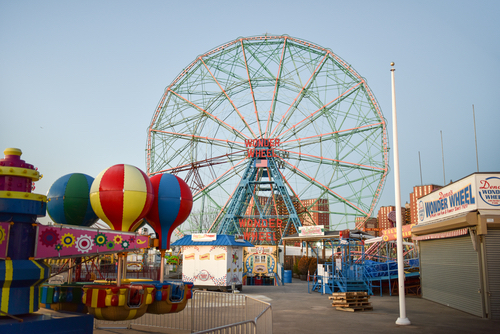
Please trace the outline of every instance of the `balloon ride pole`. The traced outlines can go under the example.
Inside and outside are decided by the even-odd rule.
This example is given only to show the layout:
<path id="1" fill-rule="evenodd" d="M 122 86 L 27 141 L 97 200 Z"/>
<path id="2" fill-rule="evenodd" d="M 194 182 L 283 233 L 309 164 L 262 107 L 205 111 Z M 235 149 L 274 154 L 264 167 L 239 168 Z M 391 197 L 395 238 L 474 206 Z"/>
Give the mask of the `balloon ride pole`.
<path id="1" fill-rule="evenodd" d="M 68 261 L 68 268 L 69 266 L 68 273 L 67 282 L 68 284 L 72 283 L 73 268 L 72 270 L 73 259 L 70 258 Z"/>
<path id="2" fill-rule="evenodd" d="M 159 279 L 160 283 L 163 283 L 164 281 L 164 266 L 165 254 L 165 250 L 160 250 L 160 268 Z"/>
<path id="3" fill-rule="evenodd" d="M 118 253 L 118 260 L 117 277 L 117 287 L 120 287 L 121 285 L 122 266 L 122 254 L 120 253 Z"/>
<path id="4" fill-rule="evenodd" d="M 398 273 L 399 295 L 400 317 L 396 320 L 396 324 L 401 325 L 410 325 L 411 323 L 406 316 L 405 294 L 404 283 L 404 263 L 403 254 L 401 210 L 400 178 L 399 169 L 398 137 L 397 132 L 397 126 L 396 105 L 395 92 L 394 61 L 391 64 L 392 102 L 393 139 L 394 143 L 394 168 L 395 190 L 396 221 L 397 229 L 397 255 Z"/>
<path id="5" fill-rule="evenodd" d="M 126 279 L 127 273 L 128 259 L 127 261 L 128 254 L 126 251 L 124 254 L 123 252 L 123 257 L 122 278 L 125 279 Z"/>

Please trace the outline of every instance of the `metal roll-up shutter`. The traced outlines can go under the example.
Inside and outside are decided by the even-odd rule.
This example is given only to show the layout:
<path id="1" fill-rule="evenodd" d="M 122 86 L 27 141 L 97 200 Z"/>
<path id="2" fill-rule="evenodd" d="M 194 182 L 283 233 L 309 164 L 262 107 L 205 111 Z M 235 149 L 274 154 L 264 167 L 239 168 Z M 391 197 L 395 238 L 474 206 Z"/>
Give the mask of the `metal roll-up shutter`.
<path id="1" fill-rule="evenodd" d="M 480 291 L 480 275 L 478 261 L 478 255 L 473 246 L 471 237 L 469 235 L 461 237 L 430 240 L 421 241 L 420 247 L 421 251 L 420 264 L 422 294 L 423 298 L 461 310 L 481 317 L 483 316 L 482 301 Z"/>
<path id="2" fill-rule="evenodd" d="M 488 281 L 490 296 L 490 319 L 500 319 L 500 230 L 488 230 L 488 233 L 485 238 L 487 269 Z"/>

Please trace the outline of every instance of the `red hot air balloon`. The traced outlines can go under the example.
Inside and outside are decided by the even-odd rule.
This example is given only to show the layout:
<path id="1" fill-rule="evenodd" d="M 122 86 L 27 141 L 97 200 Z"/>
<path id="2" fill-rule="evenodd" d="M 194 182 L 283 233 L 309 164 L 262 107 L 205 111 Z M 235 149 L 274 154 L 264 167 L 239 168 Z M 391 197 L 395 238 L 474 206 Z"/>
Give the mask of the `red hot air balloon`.
<path id="1" fill-rule="evenodd" d="M 155 196 L 153 205 L 145 218 L 158 235 L 161 250 L 166 250 L 170 248 L 170 240 L 172 232 L 181 224 L 186 220 L 190 213 L 192 208 L 193 200 L 191 191 L 188 185 L 180 178 L 174 175 L 168 174 L 159 174 L 151 177 L 151 182 L 153 186 Z"/>
<path id="2" fill-rule="evenodd" d="M 108 224 L 111 229 L 126 232 L 135 231 L 152 206 L 154 199 L 153 189 L 150 181 L 146 174 L 134 166 L 123 164 L 119 164 L 108 168 L 101 172 L 96 178 L 92 184 L 90 191 L 90 199 L 92 207 L 97 216 Z"/>

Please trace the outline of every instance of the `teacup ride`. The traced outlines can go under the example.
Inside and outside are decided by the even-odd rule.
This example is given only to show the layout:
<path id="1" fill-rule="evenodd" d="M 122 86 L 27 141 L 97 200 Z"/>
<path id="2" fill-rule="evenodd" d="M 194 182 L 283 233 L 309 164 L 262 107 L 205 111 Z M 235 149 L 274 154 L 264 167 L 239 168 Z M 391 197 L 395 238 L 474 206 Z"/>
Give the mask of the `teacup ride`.
<path id="1" fill-rule="evenodd" d="M 192 298 L 192 292 L 193 284 L 186 282 L 167 281 L 165 282 L 154 282 L 155 290 L 155 297 L 153 302 L 147 307 L 147 313 L 156 314 L 178 313 L 186 307 L 188 300 Z"/>
<path id="2" fill-rule="evenodd" d="M 83 289 L 83 285 L 76 283 L 65 283 L 61 284 L 45 284 L 40 287 L 39 307 L 49 309 L 56 311 L 64 311 L 88 314 L 88 310 L 86 306 L 82 301 Z"/>
<path id="3" fill-rule="evenodd" d="M 83 295 L 82 300 L 87 307 L 89 313 L 93 315 L 96 319 L 116 321 L 129 320 L 138 318 L 145 314 L 149 305 L 154 301 L 155 286 L 144 281 L 136 282 L 132 280 L 123 279 L 120 285 L 116 284 L 99 284 L 85 285 L 83 289 Z"/>

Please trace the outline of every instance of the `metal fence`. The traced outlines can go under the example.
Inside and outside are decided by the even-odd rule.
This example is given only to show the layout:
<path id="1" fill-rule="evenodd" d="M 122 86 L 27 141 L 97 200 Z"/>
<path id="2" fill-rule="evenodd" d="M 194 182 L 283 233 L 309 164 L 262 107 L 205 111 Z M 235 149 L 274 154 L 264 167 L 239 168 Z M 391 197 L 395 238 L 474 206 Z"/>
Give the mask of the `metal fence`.
<path id="1" fill-rule="evenodd" d="M 140 318 L 128 321 L 113 322 L 109 321 L 95 320 L 95 328 L 99 329 L 110 328 L 130 328 L 134 325 L 181 330 L 185 330 L 194 333 L 212 333 L 217 334 L 232 333 L 251 334 L 249 333 L 267 334 L 272 334 L 272 310 L 270 304 L 242 294 L 235 294 L 194 290 L 193 297 L 188 302 L 187 306 L 182 312 L 162 315 L 146 314 Z"/>
<path id="2" fill-rule="evenodd" d="M 78 264 L 70 263 L 67 259 L 63 260 L 54 260 L 50 261 L 51 269 L 51 276 L 59 274 L 63 274 L 67 281 L 67 275 L 71 275 L 71 282 L 92 282 L 95 280 L 116 280 L 117 274 L 117 265 L 116 264 L 103 263 L 97 259 L 93 261 L 84 261 Z M 141 268 L 142 269 L 137 271 L 129 270 L 127 272 L 127 278 L 140 279 L 146 278 L 154 280 L 159 278 L 160 266 L 155 264 L 156 265 L 148 265 Z"/>

